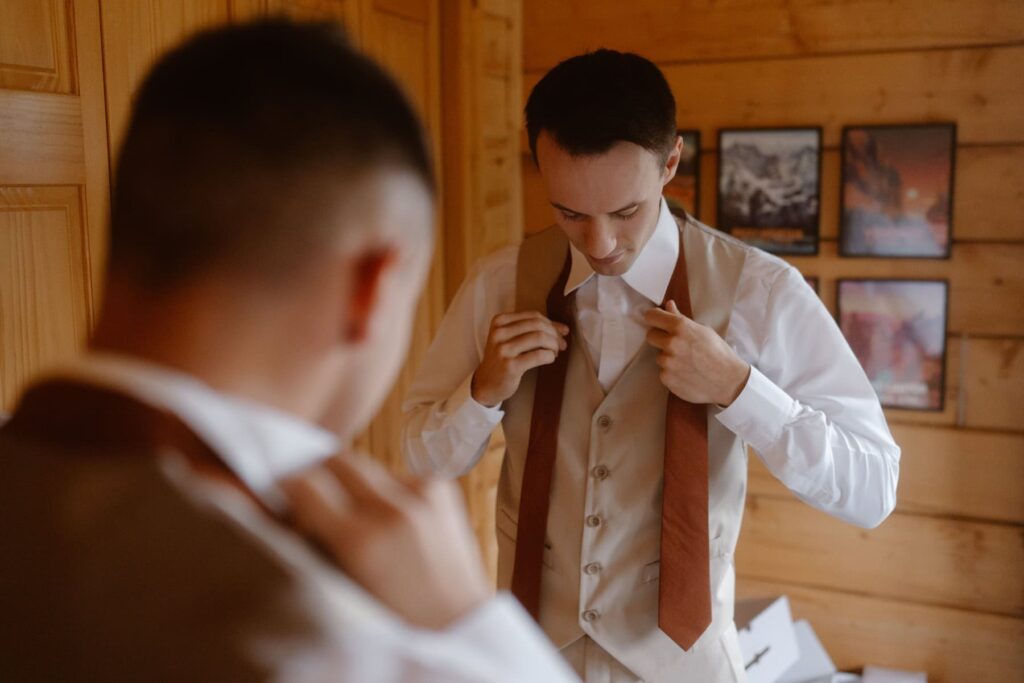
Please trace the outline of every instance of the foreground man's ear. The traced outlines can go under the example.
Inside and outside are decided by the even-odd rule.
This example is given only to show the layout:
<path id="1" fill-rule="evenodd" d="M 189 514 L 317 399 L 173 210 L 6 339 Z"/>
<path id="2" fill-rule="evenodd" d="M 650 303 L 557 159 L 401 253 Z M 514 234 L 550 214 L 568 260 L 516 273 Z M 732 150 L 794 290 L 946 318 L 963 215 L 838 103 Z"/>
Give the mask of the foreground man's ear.
<path id="1" fill-rule="evenodd" d="M 343 332 L 343 340 L 349 343 L 358 343 L 366 340 L 372 318 L 377 305 L 385 275 L 397 263 L 397 252 L 392 246 L 365 252 L 354 260 L 354 274 L 349 304 L 349 309 Z"/>

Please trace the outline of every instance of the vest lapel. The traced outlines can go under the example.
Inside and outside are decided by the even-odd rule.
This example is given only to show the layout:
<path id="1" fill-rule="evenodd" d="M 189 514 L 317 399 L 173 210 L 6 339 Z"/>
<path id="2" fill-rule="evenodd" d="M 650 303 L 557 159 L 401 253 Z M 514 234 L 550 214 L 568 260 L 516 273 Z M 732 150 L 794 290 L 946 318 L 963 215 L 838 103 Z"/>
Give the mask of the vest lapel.
<path id="1" fill-rule="evenodd" d="M 79 449 L 106 450 L 113 452 L 133 451 L 151 453 L 163 448 L 170 449 L 183 456 L 197 473 L 225 484 L 244 494 L 266 513 L 275 516 L 223 461 L 218 454 L 176 415 L 152 406 L 116 390 L 71 380 L 51 380 L 33 386 L 26 392 L 13 416 L 3 428 L 5 432 L 60 444 L 73 452 Z"/>

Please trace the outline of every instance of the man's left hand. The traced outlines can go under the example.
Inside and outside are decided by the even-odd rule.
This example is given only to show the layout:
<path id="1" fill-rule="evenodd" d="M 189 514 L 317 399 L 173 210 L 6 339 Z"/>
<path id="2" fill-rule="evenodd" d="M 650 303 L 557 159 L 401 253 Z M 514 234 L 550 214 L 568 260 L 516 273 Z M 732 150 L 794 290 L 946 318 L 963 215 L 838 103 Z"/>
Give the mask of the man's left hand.
<path id="1" fill-rule="evenodd" d="M 750 373 L 750 365 L 741 359 L 729 345 L 713 330 L 681 314 L 673 301 L 669 301 L 665 308 L 651 308 L 644 316 L 651 328 L 647 334 L 647 342 L 661 351 L 657 361 L 661 369 L 660 380 L 671 392 L 687 402 L 728 406 L 737 398 L 745 386 Z"/>

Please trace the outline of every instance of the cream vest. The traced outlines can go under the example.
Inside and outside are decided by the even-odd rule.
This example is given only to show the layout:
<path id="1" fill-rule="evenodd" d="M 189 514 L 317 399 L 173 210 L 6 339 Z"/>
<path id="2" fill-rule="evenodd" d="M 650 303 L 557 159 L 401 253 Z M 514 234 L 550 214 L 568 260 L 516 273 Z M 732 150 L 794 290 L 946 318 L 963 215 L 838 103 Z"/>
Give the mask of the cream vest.
<path id="1" fill-rule="evenodd" d="M 583 341 L 574 335 L 566 381 L 545 546 L 539 624 L 560 649 L 586 634 L 645 681 L 743 681 L 743 667 L 733 625 L 734 583 L 733 553 L 740 530 L 746 487 L 747 458 L 743 442 L 714 418 L 715 409 L 709 409 L 709 526 L 713 623 L 690 651 L 684 651 L 658 628 L 658 574 L 667 389 L 660 383 L 655 349 L 645 345 L 606 395 Z M 692 219 L 679 225 L 685 251 L 694 318 L 725 337 L 739 279 L 749 247 Z M 519 501 L 528 442 L 536 372 L 526 374 L 517 393 L 505 402 L 503 425 L 508 445 L 498 489 L 497 520 L 499 588 L 510 587 Z M 545 310 L 545 299 L 565 260 L 568 244 L 563 232 L 554 226 L 526 240 L 520 249 L 517 277 L 517 310 Z"/>

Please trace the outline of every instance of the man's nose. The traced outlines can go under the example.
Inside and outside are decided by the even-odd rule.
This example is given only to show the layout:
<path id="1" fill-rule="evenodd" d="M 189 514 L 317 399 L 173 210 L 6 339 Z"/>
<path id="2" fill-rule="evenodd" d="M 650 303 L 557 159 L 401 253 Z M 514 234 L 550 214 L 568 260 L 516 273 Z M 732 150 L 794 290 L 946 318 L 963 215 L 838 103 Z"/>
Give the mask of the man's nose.
<path id="1" fill-rule="evenodd" d="M 616 244 L 614 233 L 601 219 L 594 219 L 588 227 L 586 243 L 588 253 L 592 258 L 599 259 L 604 259 L 611 255 L 614 251 Z"/>

